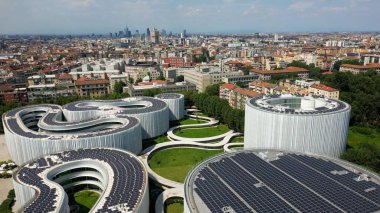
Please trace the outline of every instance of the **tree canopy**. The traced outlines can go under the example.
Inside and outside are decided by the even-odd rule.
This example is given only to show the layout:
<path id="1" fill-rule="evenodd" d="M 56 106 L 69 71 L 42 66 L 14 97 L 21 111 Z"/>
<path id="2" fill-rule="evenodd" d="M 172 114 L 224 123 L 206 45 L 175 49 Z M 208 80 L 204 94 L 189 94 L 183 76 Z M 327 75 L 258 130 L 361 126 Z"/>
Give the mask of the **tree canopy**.
<path id="1" fill-rule="evenodd" d="M 119 81 L 115 83 L 114 88 L 114 92 L 118 94 L 124 93 L 123 92 L 123 87 L 127 86 L 126 85 L 123 81 Z"/>

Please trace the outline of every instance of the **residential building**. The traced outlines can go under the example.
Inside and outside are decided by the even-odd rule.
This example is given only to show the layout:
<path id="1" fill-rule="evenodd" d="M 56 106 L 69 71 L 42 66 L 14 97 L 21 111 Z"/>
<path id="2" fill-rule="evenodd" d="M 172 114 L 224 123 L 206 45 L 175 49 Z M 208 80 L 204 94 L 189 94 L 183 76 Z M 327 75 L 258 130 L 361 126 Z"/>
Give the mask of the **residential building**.
<path id="1" fill-rule="evenodd" d="M 0 85 L 0 104 L 15 103 L 17 103 L 28 102 L 28 98 L 27 93 L 25 88 L 14 88 L 13 86 L 9 85 Z"/>
<path id="2" fill-rule="evenodd" d="M 309 87 L 309 92 L 312 94 L 320 96 L 321 95 L 327 98 L 332 99 L 339 100 L 339 90 L 330 87 L 323 84 L 314 84 Z"/>
<path id="3" fill-rule="evenodd" d="M 379 75 L 380 71 L 380 64 L 378 63 L 370 63 L 366 65 L 358 65 L 346 64 L 342 64 L 339 70 L 341 72 L 350 72 L 355 75 L 366 72 L 371 69 L 376 71 Z"/>
<path id="4" fill-rule="evenodd" d="M 186 72 L 183 72 L 185 82 L 189 82 L 195 84 L 199 92 L 204 92 L 207 86 L 214 84 L 217 84 L 222 82 L 223 78 L 237 76 L 242 76 L 245 74 L 242 72 L 224 72 L 216 71 L 206 72 L 198 71 L 195 69 L 191 70 L 187 70 Z"/>
<path id="5" fill-rule="evenodd" d="M 196 85 L 188 82 L 178 82 L 174 84 L 171 84 L 164 81 L 156 80 L 158 81 L 146 82 L 142 82 L 137 86 L 133 85 L 129 85 L 129 86 L 123 88 L 123 92 L 127 92 L 130 96 L 143 96 L 145 90 L 154 89 L 160 89 L 162 93 L 173 93 L 187 91 L 196 91 Z"/>
<path id="6" fill-rule="evenodd" d="M 257 80 L 250 83 L 249 84 L 249 89 L 255 92 L 262 94 L 267 94 L 265 95 L 273 94 L 277 94 L 277 90 L 278 85 L 263 81 Z"/>
<path id="7" fill-rule="evenodd" d="M 239 76 L 235 76 L 225 77 L 221 80 L 225 83 L 231 84 L 235 84 L 239 82 L 241 82 L 244 86 L 248 86 L 250 82 L 257 80 L 258 80 L 259 76 L 257 75 L 243 75 Z"/>
<path id="8" fill-rule="evenodd" d="M 226 84 L 220 84 L 219 97 L 222 99 L 228 100 L 229 104 L 232 108 L 245 110 L 244 109 L 245 107 L 245 103 L 248 99 L 262 95 L 258 93 L 250 90 L 244 89 L 232 84 Z"/>
<path id="9" fill-rule="evenodd" d="M 308 78 L 309 76 L 309 70 L 303 69 L 305 68 L 293 67 L 288 67 L 288 68 L 280 70 L 259 70 L 253 69 L 249 72 L 259 75 L 259 80 L 270 80 L 273 75 L 291 75 L 293 74 L 298 76 L 299 77 L 304 78 Z"/>
<path id="10" fill-rule="evenodd" d="M 110 88 L 109 80 L 103 79 L 97 79 L 95 78 L 91 79 L 84 77 L 80 77 L 75 83 L 76 88 L 76 92 L 79 96 L 84 97 L 92 97 L 90 98 L 108 95 L 110 92 Z"/>
<path id="11" fill-rule="evenodd" d="M 167 58 L 164 58 L 162 61 L 162 63 L 164 68 L 175 67 L 181 67 L 185 66 L 185 59 L 181 57 L 171 57 Z"/>

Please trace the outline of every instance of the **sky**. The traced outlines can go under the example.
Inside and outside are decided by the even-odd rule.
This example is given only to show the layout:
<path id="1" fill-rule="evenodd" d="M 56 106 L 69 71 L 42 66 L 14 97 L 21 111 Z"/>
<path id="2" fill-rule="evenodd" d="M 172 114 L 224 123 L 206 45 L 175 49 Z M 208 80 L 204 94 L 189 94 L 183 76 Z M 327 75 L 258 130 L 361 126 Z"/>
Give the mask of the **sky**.
<path id="1" fill-rule="evenodd" d="M 380 31 L 380 24 L 378 11 L 380 11 L 380 0 L 0 0 L 0 34 L 78 34 L 99 33 L 104 34 L 121 30 L 127 25 L 133 32 L 137 29 L 144 33 L 147 27 L 160 29 L 164 29 L 168 32 L 181 32 L 184 28 L 190 33 L 244 33 L 267 32 L 321 32 L 354 31 Z"/>

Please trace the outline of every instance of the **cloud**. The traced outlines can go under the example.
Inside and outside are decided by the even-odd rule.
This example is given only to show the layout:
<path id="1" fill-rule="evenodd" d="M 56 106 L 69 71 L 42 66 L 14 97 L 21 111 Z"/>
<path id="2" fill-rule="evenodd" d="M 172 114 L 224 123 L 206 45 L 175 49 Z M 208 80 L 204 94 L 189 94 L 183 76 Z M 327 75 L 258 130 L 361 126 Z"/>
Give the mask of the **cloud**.
<path id="1" fill-rule="evenodd" d="M 181 4 L 177 6 L 177 10 L 179 10 L 179 12 L 185 16 L 192 17 L 201 16 L 203 11 L 201 8 L 193 7 L 186 7 Z"/>
<path id="2" fill-rule="evenodd" d="M 93 5 L 94 4 L 94 0 L 64 0 L 64 2 L 65 2 L 71 6 L 76 7 L 88 7 Z"/>
<path id="3" fill-rule="evenodd" d="M 331 7 L 326 7 L 322 8 L 322 12 L 341 12 L 349 10 L 349 8 L 344 6 L 335 6 Z"/>
<path id="4" fill-rule="evenodd" d="M 295 2 L 289 5 L 288 9 L 293 11 L 297 11 L 302 12 L 310 8 L 314 5 L 314 3 L 310 1 L 298 1 L 296 2 Z"/>
<path id="5" fill-rule="evenodd" d="M 256 5 L 251 5 L 251 6 L 247 8 L 247 9 L 243 11 L 243 15 L 248 15 L 257 13 L 259 10 L 258 11 L 258 6 Z"/>

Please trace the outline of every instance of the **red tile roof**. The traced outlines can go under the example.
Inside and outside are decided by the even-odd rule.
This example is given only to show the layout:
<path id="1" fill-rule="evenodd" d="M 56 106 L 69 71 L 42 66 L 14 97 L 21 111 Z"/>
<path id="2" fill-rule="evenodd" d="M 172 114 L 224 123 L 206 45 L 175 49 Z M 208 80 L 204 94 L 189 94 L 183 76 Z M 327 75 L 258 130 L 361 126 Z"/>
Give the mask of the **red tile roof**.
<path id="1" fill-rule="evenodd" d="M 82 77 L 78 79 L 75 83 L 77 85 L 86 85 L 103 84 L 109 84 L 109 81 L 105 79 L 88 79 L 84 77 Z"/>
<path id="2" fill-rule="evenodd" d="M 380 64 L 374 63 L 370 63 L 366 65 L 358 65 L 346 64 L 342 64 L 341 67 L 351 68 L 358 69 L 367 69 L 376 68 L 380 68 Z"/>
<path id="3" fill-rule="evenodd" d="M 236 88 L 237 86 L 233 84 L 225 83 L 226 84 L 222 84 L 221 87 L 225 87 L 224 88 L 232 90 Z"/>
<path id="4" fill-rule="evenodd" d="M 339 91 L 337 89 L 327 86 L 323 84 L 314 84 L 309 87 L 313 88 L 326 91 L 331 92 Z"/>
<path id="5" fill-rule="evenodd" d="M 257 97 L 261 95 L 262 94 L 249 90 L 245 89 L 238 87 L 234 89 L 234 91 L 239 93 L 244 94 L 250 97 Z"/>

